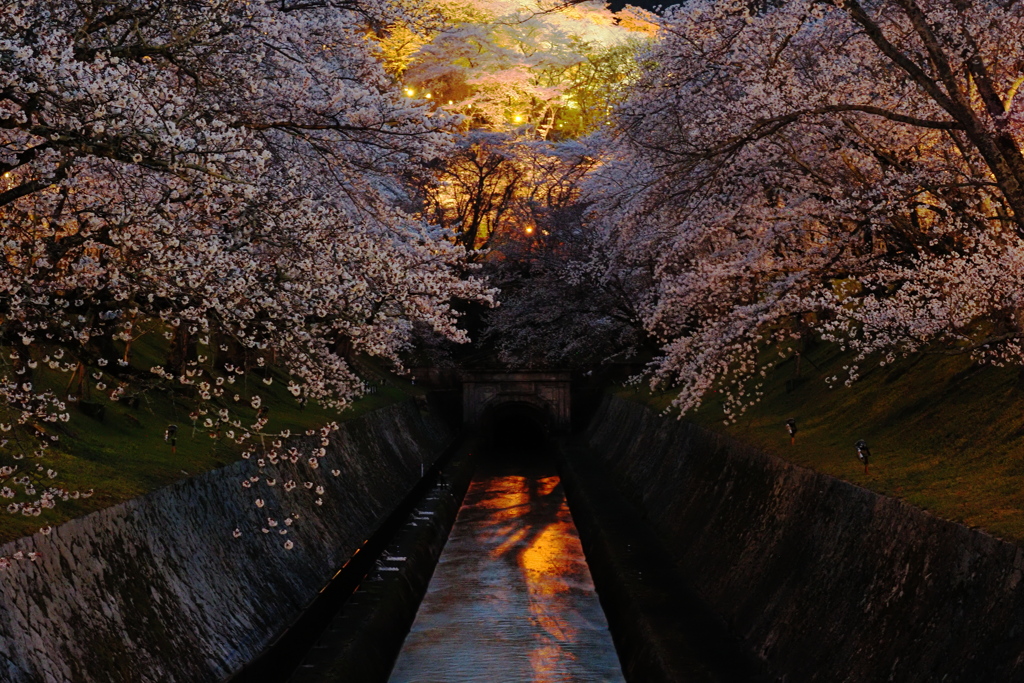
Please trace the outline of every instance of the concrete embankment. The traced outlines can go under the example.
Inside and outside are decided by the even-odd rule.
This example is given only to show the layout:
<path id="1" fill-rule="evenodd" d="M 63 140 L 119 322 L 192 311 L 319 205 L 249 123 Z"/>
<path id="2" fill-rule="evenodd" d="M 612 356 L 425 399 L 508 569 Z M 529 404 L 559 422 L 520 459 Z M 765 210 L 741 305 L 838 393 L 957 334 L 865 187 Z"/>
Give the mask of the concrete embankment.
<path id="1" fill-rule="evenodd" d="M 983 682 L 1024 680 L 1024 553 L 1019 546 L 933 516 L 902 502 L 791 464 L 695 426 L 658 415 L 643 406 L 618 399 L 607 400 L 584 437 L 591 452 L 602 459 L 625 495 L 639 507 L 672 557 L 680 575 L 764 661 L 773 674 L 787 681 L 972 681 Z"/>
<path id="2" fill-rule="evenodd" d="M 625 677 L 631 683 L 764 683 L 772 679 L 764 676 L 759 663 L 713 611 L 679 578 L 669 551 L 636 507 L 621 494 L 601 461 L 585 450 L 566 445 L 559 456 L 559 470 L 600 600 L 608 620 Z"/>
<path id="3" fill-rule="evenodd" d="M 422 471 L 441 451 L 449 436 L 437 421 L 423 417 L 413 403 L 386 408 L 345 424 L 334 434 L 317 470 L 302 464 L 280 468 L 276 487 L 242 488 L 241 480 L 256 473 L 256 463 L 245 461 L 183 481 L 134 500 L 64 524 L 45 537 L 38 534 L 0 547 L 0 555 L 37 551 L 41 558 L 0 573 L 0 680 L 13 683 L 48 681 L 204 682 L 221 680 L 256 655 L 317 593 L 419 479 Z M 322 496 L 300 484 L 306 480 L 325 487 Z M 286 517 L 295 519 L 286 536 L 278 534 Z M 280 485 L 291 478 L 301 485 L 288 493 Z M 264 535 L 268 516 L 279 523 Z M 253 505 L 257 496 L 267 501 L 261 510 Z M 295 543 L 290 551 L 282 546 L 286 539 Z M 244 535 L 233 539 L 236 526 Z"/>
<path id="4" fill-rule="evenodd" d="M 429 473 L 406 502 L 391 517 L 398 517 L 395 529 L 389 521 L 378 535 L 387 543 L 381 554 L 370 554 L 369 559 L 373 564 L 359 586 L 320 634 L 290 678 L 288 683 L 324 683 L 342 681 L 365 683 L 386 682 L 425 593 L 470 482 L 476 462 L 472 441 L 464 441 L 439 463 L 438 471 Z"/>

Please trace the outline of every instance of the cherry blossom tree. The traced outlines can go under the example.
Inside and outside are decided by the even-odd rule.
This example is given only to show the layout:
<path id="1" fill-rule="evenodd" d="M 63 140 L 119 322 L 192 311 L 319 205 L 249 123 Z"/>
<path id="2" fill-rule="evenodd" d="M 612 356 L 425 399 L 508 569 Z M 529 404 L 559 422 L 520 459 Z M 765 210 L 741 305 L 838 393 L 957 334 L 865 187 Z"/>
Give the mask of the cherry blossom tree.
<path id="1" fill-rule="evenodd" d="M 531 170 L 521 157 L 520 143 L 510 136 L 482 131 L 471 131 L 459 139 L 455 150 L 443 159 L 437 168 L 420 177 L 417 184 L 422 188 L 425 212 L 434 222 L 447 228 L 456 235 L 457 242 L 471 250 L 486 249 L 492 236 L 519 223 L 515 205 L 517 199 L 529 189 Z"/>
<path id="2" fill-rule="evenodd" d="M 481 130 L 473 130 L 459 137 L 453 151 L 426 173 L 414 180 L 422 196 L 425 214 L 434 222 L 456 235 L 456 240 L 467 249 L 478 250 L 482 255 L 489 249 L 501 249 L 506 257 L 511 257 L 522 235 L 532 243 L 542 238 L 547 214 L 558 211 L 575 202 L 578 195 L 577 183 L 593 165 L 593 159 L 582 146 L 572 142 L 549 143 Z"/>
<path id="3" fill-rule="evenodd" d="M 542 234 L 538 241 L 525 240 L 514 259 L 497 269 L 502 292 L 502 306 L 488 312 L 484 340 L 493 342 L 502 361 L 516 367 L 528 366 L 590 369 L 605 363 L 631 360 L 656 348 L 644 329 L 643 308 L 652 287 L 650 262 L 626 263 L 617 260 L 620 254 L 606 249 L 606 244 L 585 219 L 586 206 L 577 201 L 555 211 L 546 212 Z"/>
<path id="4" fill-rule="evenodd" d="M 661 341 L 662 354 L 651 366 L 655 382 L 679 386 L 678 408 L 689 410 L 716 383 L 732 387 L 724 409 L 730 418 L 757 396 L 765 343 L 816 333 L 887 361 L 911 349 L 934 348 L 971 352 L 1000 361 L 1021 362 L 1021 240 L 1024 234 L 1022 109 L 1015 95 L 1024 80 L 1024 10 L 1016 3 L 963 0 L 840 0 L 820 3 L 799 1 L 755 6 L 745 2 L 690 2 L 665 13 L 660 41 L 645 58 L 646 70 L 616 115 L 612 145 L 614 160 L 595 175 L 590 196 L 614 249 L 624 261 L 654 261 L 654 282 L 644 320 L 647 331 Z"/>
<path id="5" fill-rule="evenodd" d="M 473 307 L 471 316 L 483 333 L 485 349 L 475 348 L 473 356 L 518 363 L 540 359 L 562 364 L 564 354 L 550 357 L 539 337 L 552 342 L 551 349 L 583 351 L 583 347 L 555 342 L 566 338 L 556 322 L 568 319 L 553 312 L 569 302 L 568 294 L 584 292 L 594 280 L 568 288 L 571 257 L 589 244 L 579 224 L 579 181 L 595 164 L 597 155 L 572 141 L 605 125 L 613 103 L 620 99 L 637 71 L 635 54 L 655 31 L 650 13 L 631 7 L 612 14 L 602 2 L 538 2 L 519 0 L 482 0 L 474 3 L 434 3 L 438 26 L 393 24 L 377 40 L 387 70 L 402 81 L 405 94 L 411 99 L 430 102 L 440 110 L 462 114 L 465 131 L 452 152 L 415 179 L 427 218 L 456 234 L 458 243 L 471 251 L 491 283 L 503 290 L 503 304 L 493 316 Z M 600 318 L 621 338 L 619 312 Z M 551 304 L 544 335 L 537 335 L 546 302 Z M 573 317 L 581 326 L 598 319 L 582 315 Z M 420 346 L 437 349 L 439 345 L 427 335 Z M 589 345 L 585 357 L 599 357 L 598 345 Z M 600 304 L 591 296 L 584 307 L 591 311 Z M 568 353 L 579 363 L 581 354 Z M 591 279 L 596 269 L 585 269 Z"/>
<path id="6" fill-rule="evenodd" d="M 445 152 L 456 119 L 402 95 L 379 65 L 365 38 L 369 26 L 402 20 L 401 9 L 384 1 L 320 2 L 217 0 L 11 0 L 0 16 L 0 341 L 6 366 L 0 373 L 0 428 L 20 436 L 3 440 L 0 455 L 38 456 L 53 437 L 44 424 L 68 418 L 68 401 L 80 397 L 83 382 L 115 400 L 148 381 L 183 384 L 195 391 L 198 418 L 230 428 L 233 437 L 242 442 L 266 425 L 264 418 L 245 425 L 233 412 L 224 381 L 270 361 L 290 374 L 293 394 L 344 407 L 362 387 L 348 360 L 356 352 L 398 361 L 414 324 L 425 325 L 454 341 L 465 341 L 450 304 L 457 299 L 489 301 L 493 294 L 464 267 L 464 251 L 437 229 L 399 208 L 408 201 L 401 175 Z M 167 362 L 154 368 L 132 365 L 132 344 L 143 334 L 164 334 L 171 342 Z M 33 386 L 33 375 L 46 369 L 71 375 L 70 395 Z M 68 492 L 48 489 L 43 497 L 11 504 L 29 515 Z M 0 470 L 0 484 L 13 482 L 14 471 Z M 258 394 L 241 400 L 258 409 Z M 24 482 L 19 496 L 39 486 Z"/>
<path id="7" fill-rule="evenodd" d="M 648 39 L 654 25 L 647 13 L 634 7 L 615 15 L 601 2 L 540 3 L 521 0 L 482 0 L 470 3 L 436 3 L 442 27 L 421 35 L 399 26 L 381 41 L 392 73 L 401 75 L 409 97 L 430 99 L 443 109 L 465 115 L 470 126 L 495 131 L 515 129 L 541 139 L 573 137 L 588 133 L 605 122 L 607 114 L 635 70 L 633 56 L 637 48 Z"/>

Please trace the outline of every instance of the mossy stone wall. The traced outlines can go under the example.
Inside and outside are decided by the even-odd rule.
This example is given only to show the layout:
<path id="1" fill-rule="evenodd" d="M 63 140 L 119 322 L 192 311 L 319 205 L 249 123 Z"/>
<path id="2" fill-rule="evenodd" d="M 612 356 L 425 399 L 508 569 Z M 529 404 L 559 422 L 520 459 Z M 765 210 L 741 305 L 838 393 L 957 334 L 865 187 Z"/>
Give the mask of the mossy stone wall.
<path id="1" fill-rule="evenodd" d="M 38 562 L 23 561 L 0 573 L 0 680 L 11 683 L 62 681 L 193 683 L 221 680 L 257 654 L 315 595 L 419 479 L 422 465 L 432 463 L 450 437 L 437 421 L 423 416 L 412 401 L 385 408 L 345 424 L 331 438 L 327 454 L 316 471 L 303 464 L 280 469 L 276 487 L 243 488 L 240 481 L 256 472 L 255 461 L 241 461 L 59 526 L 48 536 L 37 534 L 0 547 L 0 555 L 12 555 L 15 551 L 42 553 Z M 288 477 L 325 486 L 322 506 L 315 505 L 317 494 L 301 486 L 287 494 L 281 485 Z M 285 516 L 298 517 L 286 536 L 279 535 Z M 267 516 L 280 522 L 264 535 Z M 267 501 L 263 510 L 253 506 L 257 496 Z M 282 546 L 288 538 L 296 545 L 291 551 Z M 232 537 L 235 527 L 244 532 L 240 539 Z"/>
<path id="2" fill-rule="evenodd" d="M 1022 548 L 840 480 L 796 466 L 690 424 L 658 415 L 642 405 L 609 397 L 593 421 L 585 437 L 593 453 L 606 461 L 620 487 L 642 510 L 670 551 L 681 575 L 767 663 L 771 671 L 789 681 L 982 682 L 1024 680 L 1024 554 Z"/>

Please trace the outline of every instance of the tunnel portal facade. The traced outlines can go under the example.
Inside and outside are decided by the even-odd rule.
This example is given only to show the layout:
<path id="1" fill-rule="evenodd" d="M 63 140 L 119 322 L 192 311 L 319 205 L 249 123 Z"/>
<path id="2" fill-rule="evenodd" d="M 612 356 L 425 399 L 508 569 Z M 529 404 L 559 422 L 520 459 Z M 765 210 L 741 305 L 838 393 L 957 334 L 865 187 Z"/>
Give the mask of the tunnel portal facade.
<path id="1" fill-rule="evenodd" d="M 570 428 L 571 409 L 570 400 L 570 373 L 566 371 L 524 371 L 502 372 L 489 371 L 468 373 L 463 377 L 463 418 L 465 426 L 470 429 L 480 429 L 486 415 L 505 404 L 525 404 L 533 407 L 546 418 L 546 427 L 553 432 L 568 432 Z"/>

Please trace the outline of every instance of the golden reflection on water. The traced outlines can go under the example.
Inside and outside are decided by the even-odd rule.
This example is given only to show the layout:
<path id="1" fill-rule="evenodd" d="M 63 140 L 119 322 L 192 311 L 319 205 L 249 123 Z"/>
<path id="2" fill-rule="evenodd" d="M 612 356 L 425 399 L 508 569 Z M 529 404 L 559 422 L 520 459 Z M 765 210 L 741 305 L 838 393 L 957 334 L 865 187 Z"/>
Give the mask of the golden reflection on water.
<path id="1" fill-rule="evenodd" d="M 548 526 L 520 556 L 520 562 L 530 597 L 530 614 L 542 631 L 537 634 L 537 647 L 529 654 L 536 681 L 543 682 L 565 680 L 557 673 L 564 670 L 565 659 L 574 660 L 572 653 L 564 650 L 563 645 L 574 640 L 577 631 L 570 622 L 562 618 L 563 610 L 557 608 L 560 601 L 553 596 L 569 593 L 569 588 L 564 580 L 568 563 L 563 561 L 567 555 L 577 550 L 570 541 L 575 540 L 565 534 L 562 523 L 558 522 Z"/>
<path id="2" fill-rule="evenodd" d="M 623 682 L 621 671 L 558 477 L 535 475 L 488 476 L 473 480 L 443 555 L 391 678 L 394 683 L 508 683 Z"/>
<path id="3" fill-rule="evenodd" d="M 492 557 L 502 557 L 513 551 L 528 593 L 530 619 L 537 628 L 535 646 L 529 654 L 535 682 L 542 683 L 567 680 L 564 674 L 567 662 L 576 658 L 562 646 L 575 640 L 577 630 L 565 616 L 572 586 L 586 579 L 580 576 L 584 560 L 581 544 L 575 533 L 567 503 L 555 490 L 561 480 L 556 476 L 534 479 L 518 476 L 505 476 L 488 481 L 488 493 L 492 495 L 481 506 L 493 510 L 495 521 L 502 520 L 496 531 L 496 536 L 506 538 L 491 551 Z"/>

